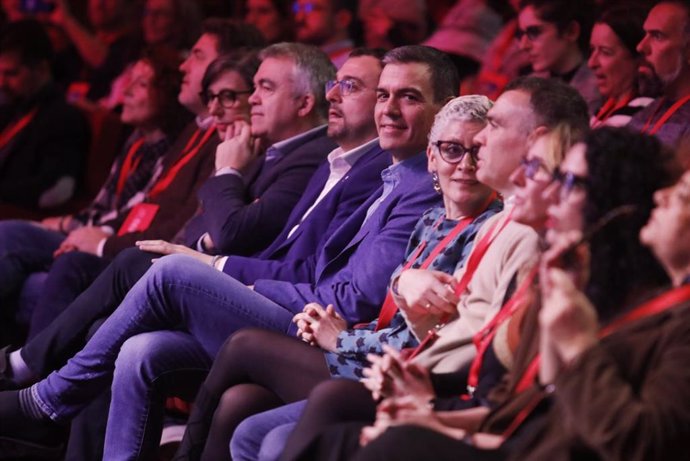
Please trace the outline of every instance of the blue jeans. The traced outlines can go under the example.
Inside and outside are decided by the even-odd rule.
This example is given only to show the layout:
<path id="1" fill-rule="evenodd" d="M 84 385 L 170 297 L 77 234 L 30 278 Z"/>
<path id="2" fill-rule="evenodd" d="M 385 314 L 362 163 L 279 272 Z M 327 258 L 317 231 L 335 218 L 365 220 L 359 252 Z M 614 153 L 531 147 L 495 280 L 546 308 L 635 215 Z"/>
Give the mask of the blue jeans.
<path id="1" fill-rule="evenodd" d="M 186 332 L 166 330 L 139 334 L 125 341 L 116 361 L 112 389 L 112 396 L 106 431 L 103 460 L 116 460 L 154 459 L 160 441 L 166 396 L 172 395 L 181 397 L 192 402 L 197 390 L 206 376 L 211 366 L 212 360 L 196 340 Z"/>
<path id="2" fill-rule="evenodd" d="M 172 255 L 161 259 L 134 285 L 121 304 L 98 330 L 84 348 L 59 370 L 52 373 L 35 387 L 38 402 L 46 413 L 54 420 L 70 419 L 103 389 L 109 385 L 117 357 L 126 340 L 142 333 L 164 330 L 182 331 L 190 335 L 210 361 L 230 334 L 244 327 L 253 326 L 287 333 L 293 316 L 292 312 L 253 291 L 234 279 L 188 256 Z M 125 403 L 135 408 L 145 408 L 148 404 L 142 401 L 130 401 Z M 132 423 L 117 419 L 122 427 L 134 427 Z M 170 354 L 171 366 L 175 366 L 176 354 Z"/>
<path id="3" fill-rule="evenodd" d="M 302 400 L 254 415 L 247 418 L 237 427 L 230 442 L 230 451 L 233 461 L 277 461 L 282 453 L 288 438 L 302 413 L 306 404 L 306 400 Z"/>
<path id="4" fill-rule="evenodd" d="M 53 259 L 53 253 L 65 239 L 65 235 L 61 233 L 47 230 L 40 226 L 27 221 L 17 220 L 0 221 L 0 281 L 0 299 L 5 298 L 20 289 L 26 278 L 32 273 L 49 266 Z"/>

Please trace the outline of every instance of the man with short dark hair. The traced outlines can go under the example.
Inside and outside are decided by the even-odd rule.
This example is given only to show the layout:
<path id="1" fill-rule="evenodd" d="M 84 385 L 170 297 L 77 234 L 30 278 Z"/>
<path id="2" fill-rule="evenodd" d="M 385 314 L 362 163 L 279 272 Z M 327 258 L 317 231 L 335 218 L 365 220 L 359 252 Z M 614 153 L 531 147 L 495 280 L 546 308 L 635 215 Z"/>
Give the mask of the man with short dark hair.
<path id="1" fill-rule="evenodd" d="M 65 102 L 64 96 L 54 85 L 51 71 L 52 49 L 49 38 L 39 22 L 24 20 L 7 25 L 0 35 L 0 139 L 0 205 L 11 205 L 23 209 L 25 213 L 51 208 L 62 204 L 73 196 L 81 171 L 81 164 L 88 147 L 89 134 L 86 122 L 79 111 Z M 20 216 L 20 211 L 8 209 L 0 211 L 0 218 Z"/>
<path id="2" fill-rule="evenodd" d="M 663 96 L 633 116 L 628 126 L 644 133 L 657 136 L 666 146 L 675 148 L 690 139 L 690 77 L 690 2 L 683 0 L 663 0 L 651 9 L 644 23 L 645 36 L 637 47 L 644 59 L 639 69 L 641 85 L 659 89 Z"/>

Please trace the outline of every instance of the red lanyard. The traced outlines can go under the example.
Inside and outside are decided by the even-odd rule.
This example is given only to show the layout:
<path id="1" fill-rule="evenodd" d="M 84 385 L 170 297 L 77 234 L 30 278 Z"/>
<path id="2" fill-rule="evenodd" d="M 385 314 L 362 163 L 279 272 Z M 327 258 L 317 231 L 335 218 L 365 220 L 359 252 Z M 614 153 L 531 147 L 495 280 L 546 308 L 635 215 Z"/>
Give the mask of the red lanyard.
<path id="1" fill-rule="evenodd" d="M 595 120 L 593 124 L 592 123 L 592 128 L 598 127 L 606 121 L 616 111 L 626 106 L 633 98 L 633 92 L 627 94 L 624 98 L 617 103 L 614 98 L 609 98 L 595 116 Z"/>
<path id="2" fill-rule="evenodd" d="M 668 310 L 683 302 L 690 300 L 690 285 L 683 285 L 683 286 L 670 290 L 646 302 L 615 320 L 599 331 L 598 338 L 603 338 L 628 325 L 637 321 Z M 526 390 L 531 386 L 535 379 L 539 369 L 539 354 L 532 361 L 518 382 L 514 394 L 518 394 Z M 541 400 L 541 395 L 524 408 L 518 414 L 503 434 L 506 438 L 515 431 L 519 426 L 530 414 Z"/>
<path id="3" fill-rule="evenodd" d="M 671 106 L 659 119 L 653 126 L 650 130 L 650 126 L 653 120 L 663 104 L 661 101 L 657 108 L 654 112 L 649 118 L 641 130 L 641 133 L 645 133 L 651 135 L 656 134 L 661 127 L 667 122 L 669 118 L 687 102 L 690 100 L 690 95 L 686 95 Z"/>
<path id="4" fill-rule="evenodd" d="M 495 223 L 487 233 L 480 241 L 470 256 L 468 261 L 466 270 L 461 279 L 456 285 L 454 289 L 455 293 L 459 296 L 464 293 L 473 275 L 490 246 L 496 238 L 511 220 L 512 213 L 513 209 L 502 219 Z"/>
<path id="5" fill-rule="evenodd" d="M 493 317 L 491 321 L 478 332 L 473 338 L 473 342 L 477 349 L 477 353 L 471 365 L 467 382 L 467 389 L 471 396 L 479 383 L 479 377 L 487 349 L 489 348 L 495 336 L 499 326 L 512 317 L 517 310 L 523 306 L 523 301 L 527 294 L 528 289 L 532 286 L 538 271 L 538 265 L 535 265 L 510 299 L 498 313 Z"/>
<path id="6" fill-rule="evenodd" d="M 38 110 L 39 109 L 35 108 L 21 118 L 15 123 L 7 126 L 0 134 L 0 149 L 5 148 L 10 141 L 33 120 Z"/>
<path id="7" fill-rule="evenodd" d="M 195 144 L 194 144 L 201 135 L 201 130 L 198 128 L 188 142 L 181 154 L 181 158 L 172 165 L 167 171 L 164 176 L 159 179 L 152 188 L 149 194 L 150 197 L 154 197 L 167 189 L 181 169 L 197 154 L 206 143 L 215 131 L 215 126 L 211 125 L 205 132 L 199 141 Z"/>
<path id="8" fill-rule="evenodd" d="M 463 276 L 454 288 L 456 295 L 461 296 L 465 291 L 473 275 L 489 247 L 495 239 L 511 220 L 512 209 L 507 215 L 494 224 L 484 237 L 477 243 L 470 256 Z M 430 330 L 425 337 L 420 343 L 411 353 L 408 357 L 408 361 L 412 359 L 424 350 L 434 342 L 438 336 L 437 332 L 445 325 L 449 318 L 449 315 L 444 315 L 436 326 Z"/>
<path id="9" fill-rule="evenodd" d="M 468 217 L 459 221 L 443 240 L 438 243 L 419 267 L 421 269 L 426 269 L 445 248 L 474 220 L 474 217 Z M 398 309 L 393 297 L 392 292 L 389 290 L 382 306 L 376 326 L 375 331 L 385 328 L 389 325 L 391 321 Z M 419 244 L 404 266 L 402 271 L 409 269 L 419 257 L 429 242 L 425 240 Z M 438 229 L 445 216 L 441 216 L 434 225 L 434 229 Z"/>
<path id="10" fill-rule="evenodd" d="M 132 171 L 136 170 L 141 160 L 141 156 L 134 158 L 144 143 L 144 139 L 143 137 L 132 143 L 120 169 L 120 173 L 116 187 L 116 194 L 118 198 L 118 202 L 127 180 Z"/>

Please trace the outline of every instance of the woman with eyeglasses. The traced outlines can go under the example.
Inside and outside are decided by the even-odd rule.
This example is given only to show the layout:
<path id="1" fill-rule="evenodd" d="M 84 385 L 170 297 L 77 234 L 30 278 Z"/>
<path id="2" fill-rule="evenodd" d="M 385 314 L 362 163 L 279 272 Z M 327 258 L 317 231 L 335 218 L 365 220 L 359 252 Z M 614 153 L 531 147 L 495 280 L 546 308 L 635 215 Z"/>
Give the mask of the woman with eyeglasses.
<path id="1" fill-rule="evenodd" d="M 576 2 L 569 0 L 521 0 L 518 18 L 518 30 L 516 34 L 520 47 L 527 55 L 535 76 L 561 79 L 576 89 L 586 101 L 591 114 L 601 106 L 601 96 L 598 91 L 594 77 L 587 65 L 588 42 L 592 26 L 595 7 L 592 0 Z"/>
<path id="2" fill-rule="evenodd" d="M 250 415 L 289 403 L 304 399 L 315 385 L 334 376 L 359 380 L 368 352 L 381 350 L 381 345 L 387 343 L 399 348 L 413 346 L 417 343 L 400 314 L 396 314 L 384 329 L 376 321 L 351 329 L 332 307 L 310 304 L 294 320 L 298 326 L 298 339 L 258 329 L 243 330 L 233 335 L 221 349 L 208 376 L 197 397 L 177 459 L 229 459 L 228 444 L 237 425 Z M 491 189 L 478 182 L 475 177 L 477 146 L 473 141 L 474 135 L 484 127 L 491 101 L 482 96 L 467 96 L 454 99 L 437 115 L 428 146 L 429 168 L 437 191 L 443 196 L 444 206 L 430 210 L 421 217 L 410 239 L 405 260 L 392 275 L 392 290 L 396 290 L 397 275 L 403 270 L 414 270 L 420 274 L 414 290 L 427 297 L 424 303 L 435 304 L 456 303 L 457 299 L 452 290 L 453 279 L 451 275 L 469 252 L 474 235 L 482 222 L 500 210 L 501 206 Z M 242 458 L 245 453 L 233 453 L 233 458 Z M 384 305 L 392 303 L 392 295 L 388 295 Z"/>
<path id="3" fill-rule="evenodd" d="M 653 101 L 650 97 L 641 96 L 640 92 L 648 89 L 638 88 L 638 68 L 640 56 L 635 47 L 644 37 L 643 24 L 648 8 L 633 4 L 613 7 L 604 11 L 595 22 L 590 39 L 590 56 L 587 64 L 593 73 L 600 93 L 604 99 L 604 104 L 593 114 L 590 124 L 593 128 L 601 126 L 626 126 L 633 115 Z"/>
<path id="4" fill-rule="evenodd" d="M 316 443 L 319 459 L 349 459 L 357 461 L 435 459 L 518 460 L 598 460 L 665 459 L 684 442 L 682 434 L 690 433 L 687 421 L 688 410 L 656 406 L 668 384 L 674 389 L 688 385 L 663 381 L 662 375 L 681 377 L 672 370 L 676 366 L 673 345 L 665 353 L 658 350 L 673 342 L 688 350 L 688 336 L 658 340 L 621 327 L 642 317 L 639 313 L 626 317 L 640 300 L 647 301 L 649 294 L 669 281 L 649 249 L 640 244 L 638 235 L 652 212 L 654 192 L 670 182 L 669 159 L 655 139 L 616 128 L 604 128 L 591 132 L 584 141 L 573 146 L 543 193 L 544 200 L 558 196 L 557 204 L 550 207 L 547 239 L 552 246 L 541 261 L 538 297 L 518 319 L 519 340 L 512 372 L 487 397 L 492 409 L 478 421 L 474 414 L 457 398 L 437 398 L 429 405 L 428 395 L 413 389 L 424 381 L 410 368 L 396 378 L 394 396 L 379 404 L 376 424 L 360 433 L 355 426 L 324 433 Z M 341 451 L 330 458 L 322 454 Z"/>

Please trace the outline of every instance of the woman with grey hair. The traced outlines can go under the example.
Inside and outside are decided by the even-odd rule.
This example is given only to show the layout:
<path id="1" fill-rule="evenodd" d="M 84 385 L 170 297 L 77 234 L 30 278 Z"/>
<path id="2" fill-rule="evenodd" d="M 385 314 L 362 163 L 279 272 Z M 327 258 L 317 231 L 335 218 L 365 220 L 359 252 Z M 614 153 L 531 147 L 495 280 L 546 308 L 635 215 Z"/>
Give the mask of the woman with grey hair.
<path id="1" fill-rule="evenodd" d="M 182 459 L 229 459 L 228 444 L 238 424 L 251 415 L 304 399 L 317 384 L 333 377 L 360 379 L 369 353 L 381 353 L 384 343 L 399 349 L 416 346 L 417 342 L 398 310 L 396 302 L 399 298 L 399 276 L 404 270 L 410 286 L 405 287 L 407 301 L 423 304 L 433 311 L 446 303 L 456 304 L 458 300 L 451 287 L 455 281 L 451 274 L 464 263 L 477 230 L 486 219 L 501 210 L 501 206 L 492 190 L 477 181 L 475 176 L 478 147 L 472 139 L 486 124 L 486 114 L 492 104 L 488 98 L 481 96 L 466 96 L 451 100 L 439 113 L 431 130 L 427 151 L 429 168 L 435 188 L 443 197 L 444 205 L 428 210 L 420 219 L 409 241 L 405 260 L 391 276 L 391 290 L 385 301 L 379 318 L 366 325 L 349 326 L 336 312 L 333 306 L 308 305 L 292 320 L 298 325 L 298 339 L 259 329 L 241 330 L 228 339 L 217 356 L 211 370 L 198 395 L 177 458 Z"/>

